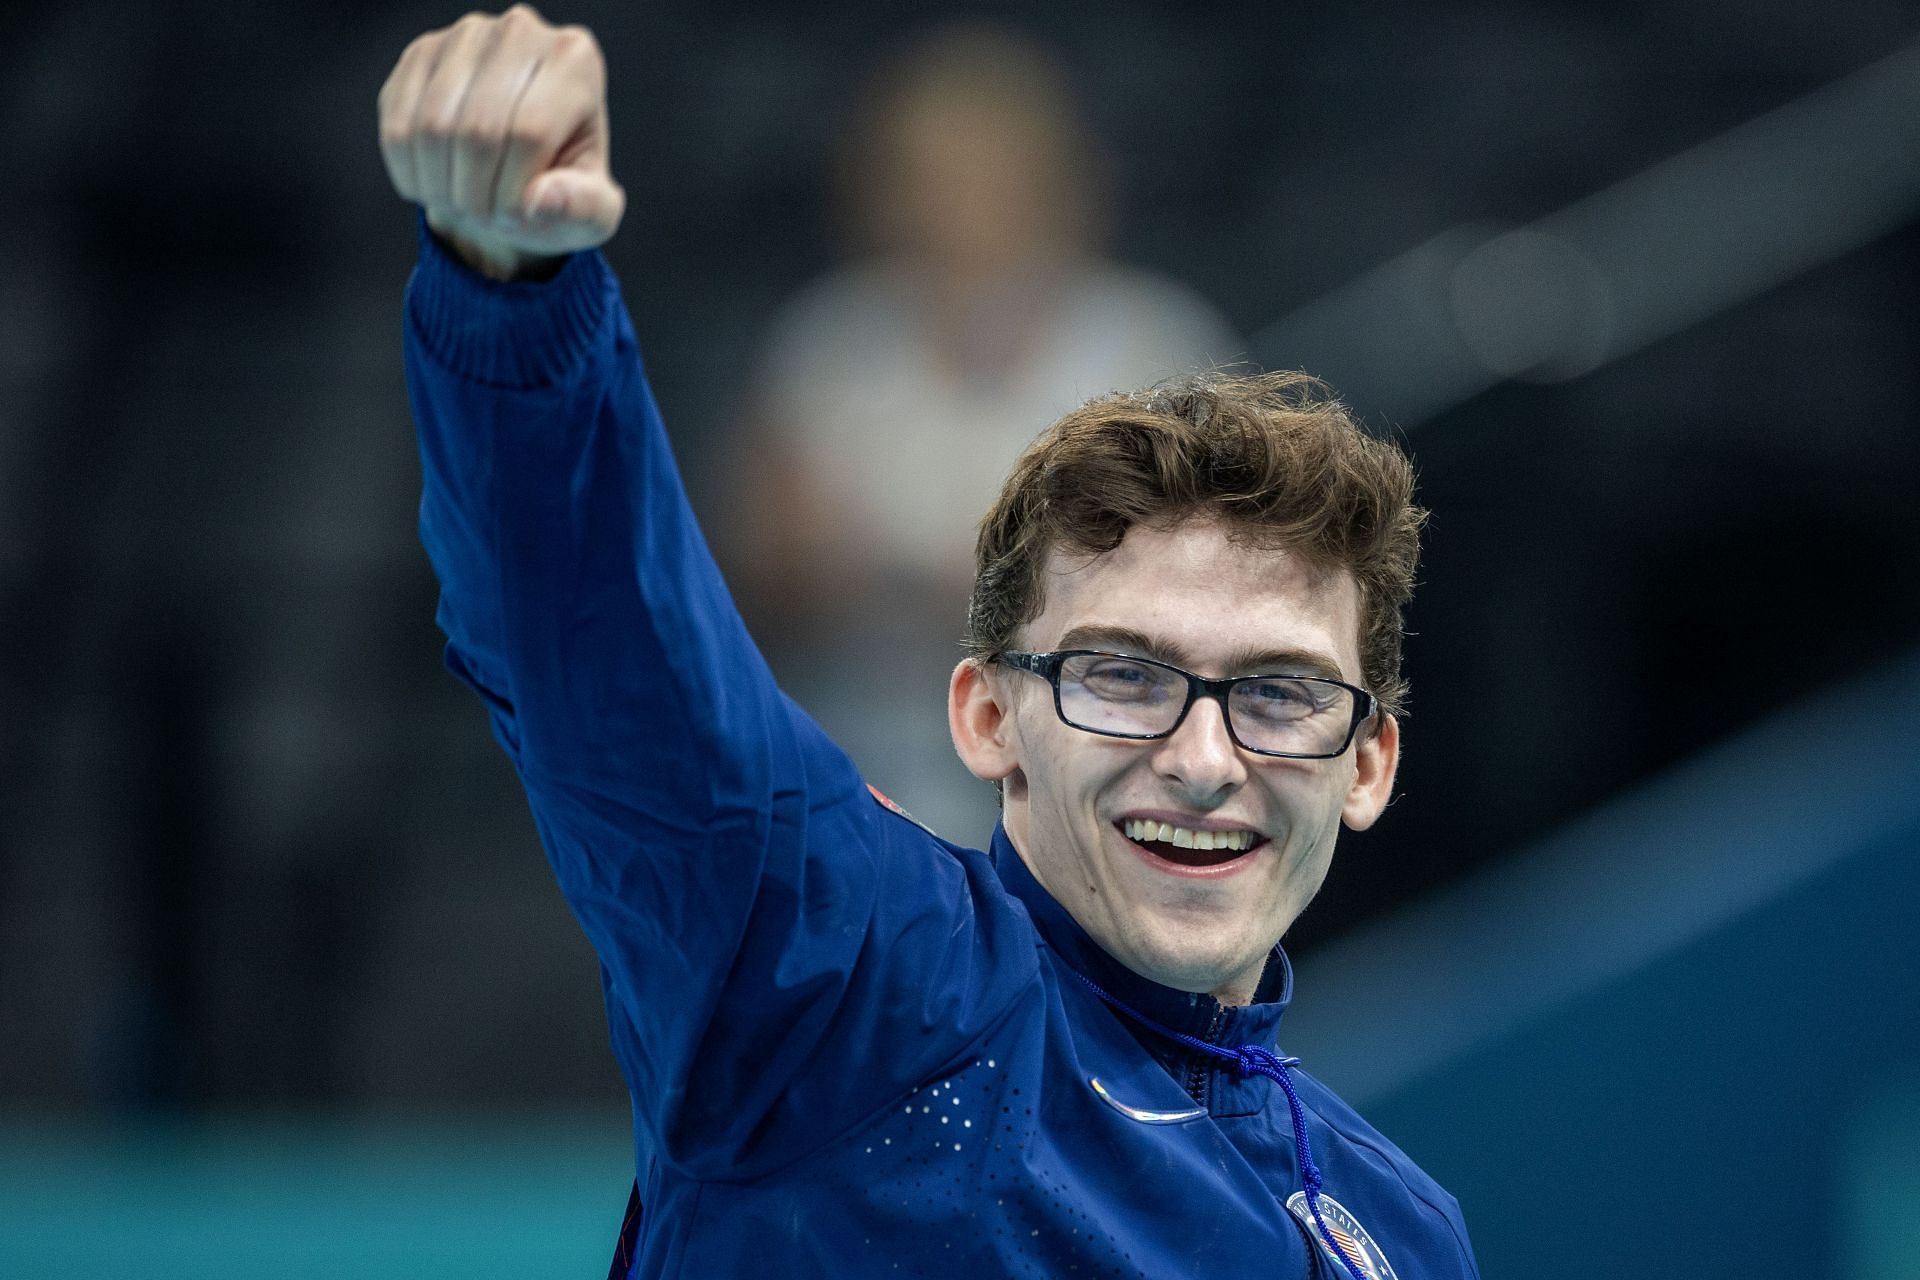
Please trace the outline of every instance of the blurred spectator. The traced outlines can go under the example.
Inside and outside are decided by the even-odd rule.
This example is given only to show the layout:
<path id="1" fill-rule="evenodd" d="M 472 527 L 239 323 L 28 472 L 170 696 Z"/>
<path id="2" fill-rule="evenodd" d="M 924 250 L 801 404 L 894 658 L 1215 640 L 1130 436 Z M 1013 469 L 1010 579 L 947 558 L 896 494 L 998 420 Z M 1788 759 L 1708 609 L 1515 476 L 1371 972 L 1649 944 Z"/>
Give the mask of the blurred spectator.
<path id="1" fill-rule="evenodd" d="M 991 789 L 972 781 L 946 748 L 942 691 L 960 650 L 975 525 L 1022 446 L 1060 414 L 1093 395 L 1152 382 L 1183 368 L 1233 361 L 1241 347 L 1217 312 L 1184 286 L 1100 256 L 1109 202 L 1098 179 L 1097 151 L 1050 59 L 1016 34 L 986 26 L 939 28 L 883 67 L 866 94 L 839 161 L 840 208 L 858 258 L 807 287 L 778 315 L 757 376 L 734 530 L 735 584 L 790 690 L 819 717 L 880 787 L 950 838 L 982 844 L 994 819 Z"/>

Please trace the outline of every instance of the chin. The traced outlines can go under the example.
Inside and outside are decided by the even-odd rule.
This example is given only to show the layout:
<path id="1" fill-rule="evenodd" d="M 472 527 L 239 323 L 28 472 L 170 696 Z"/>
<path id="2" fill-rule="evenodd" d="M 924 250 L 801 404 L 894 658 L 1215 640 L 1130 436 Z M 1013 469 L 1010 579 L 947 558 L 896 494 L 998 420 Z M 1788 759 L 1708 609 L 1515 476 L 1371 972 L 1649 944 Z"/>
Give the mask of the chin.
<path id="1" fill-rule="evenodd" d="M 1129 966 L 1164 986 L 1191 992 L 1212 993 L 1257 963 L 1263 963 L 1266 949 L 1261 949 L 1253 958 L 1244 954 L 1244 948 L 1214 948 L 1196 944 L 1190 938 L 1179 944 L 1160 946 L 1147 939 L 1135 939 L 1129 950 L 1138 962 Z"/>

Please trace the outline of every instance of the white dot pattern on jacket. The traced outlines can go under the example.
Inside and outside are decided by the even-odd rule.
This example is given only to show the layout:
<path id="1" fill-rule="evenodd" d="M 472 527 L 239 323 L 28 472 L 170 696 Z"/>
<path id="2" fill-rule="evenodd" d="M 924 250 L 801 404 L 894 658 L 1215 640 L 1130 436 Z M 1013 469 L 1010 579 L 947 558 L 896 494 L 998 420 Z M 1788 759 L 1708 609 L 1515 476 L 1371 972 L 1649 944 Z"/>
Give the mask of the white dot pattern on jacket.
<path id="1" fill-rule="evenodd" d="M 917 1088 L 845 1145 L 858 1158 L 834 1160 L 840 1193 L 865 1205 L 860 1217 L 911 1228 L 922 1247 L 914 1257 L 896 1256 L 888 1274 L 947 1278 L 955 1275 L 954 1266 L 977 1265 L 983 1254 L 1020 1276 L 1142 1277 L 1146 1275 L 1083 1208 L 1064 1169 L 1053 1165 L 1051 1144 L 1040 1136 L 1036 1098 L 1010 1081 L 1006 1063 L 994 1054 L 981 1054 L 950 1075 Z M 880 1250 L 899 1235 L 884 1230 L 861 1237 L 862 1246 Z"/>

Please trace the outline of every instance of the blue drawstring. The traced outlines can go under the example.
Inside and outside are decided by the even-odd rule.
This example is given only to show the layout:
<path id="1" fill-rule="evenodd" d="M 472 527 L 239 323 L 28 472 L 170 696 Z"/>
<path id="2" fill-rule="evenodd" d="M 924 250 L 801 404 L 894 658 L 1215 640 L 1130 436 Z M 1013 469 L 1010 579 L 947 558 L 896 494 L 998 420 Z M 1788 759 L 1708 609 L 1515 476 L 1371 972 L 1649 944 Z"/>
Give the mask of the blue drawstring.
<path id="1" fill-rule="evenodd" d="M 1261 1046 L 1244 1045 L 1228 1049 L 1162 1025 L 1129 1007 L 1078 971 L 1073 974 L 1106 1004 L 1143 1026 L 1194 1051 L 1232 1064 L 1241 1077 L 1256 1073 L 1278 1082 L 1288 1101 L 1300 1175 L 1310 1213 L 1322 1239 L 1355 1280 L 1370 1280 L 1326 1226 L 1318 1201 L 1323 1178 L 1312 1158 L 1303 1107 L 1298 1097 L 1289 1069 L 1301 1061 L 1294 1057 L 1281 1058 Z"/>

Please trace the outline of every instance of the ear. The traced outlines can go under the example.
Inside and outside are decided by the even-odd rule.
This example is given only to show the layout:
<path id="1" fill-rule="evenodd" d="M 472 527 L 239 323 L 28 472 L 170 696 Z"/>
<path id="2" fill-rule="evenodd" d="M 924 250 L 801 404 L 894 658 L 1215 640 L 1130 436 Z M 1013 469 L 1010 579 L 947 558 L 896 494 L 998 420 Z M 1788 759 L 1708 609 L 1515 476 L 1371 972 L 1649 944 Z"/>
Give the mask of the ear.
<path id="1" fill-rule="evenodd" d="M 1397 721 L 1392 715 L 1382 714 L 1376 730 L 1357 739 L 1355 745 L 1356 772 L 1343 806 L 1342 817 L 1345 827 L 1355 831 L 1363 831 L 1371 827 L 1386 807 L 1391 797 L 1399 757 L 1399 733 Z"/>
<path id="2" fill-rule="evenodd" d="M 957 664 L 950 679 L 948 707 L 950 732 L 957 752 L 968 769 L 979 779 L 994 782 L 1003 781 L 1017 770 L 1020 764 L 1008 711 L 984 661 L 970 656 Z"/>

